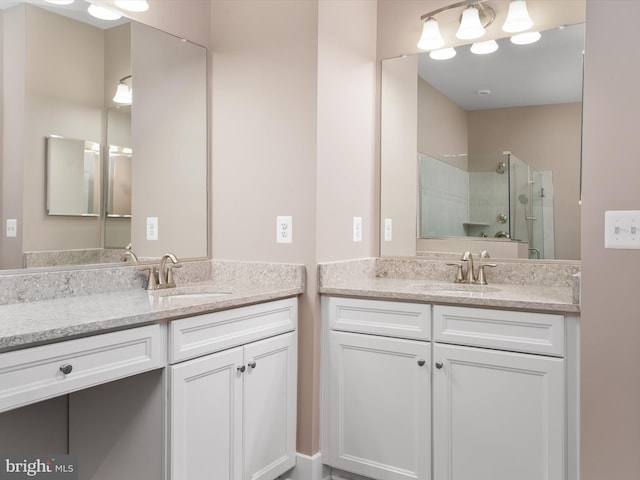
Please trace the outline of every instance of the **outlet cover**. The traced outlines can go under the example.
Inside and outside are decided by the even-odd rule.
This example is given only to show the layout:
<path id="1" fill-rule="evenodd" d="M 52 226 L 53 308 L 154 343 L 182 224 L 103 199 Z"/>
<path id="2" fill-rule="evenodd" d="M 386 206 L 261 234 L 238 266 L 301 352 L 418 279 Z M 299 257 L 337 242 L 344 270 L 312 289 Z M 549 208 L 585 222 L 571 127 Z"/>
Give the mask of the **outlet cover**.
<path id="1" fill-rule="evenodd" d="M 353 217 L 353 242 L 362 242 L 362 217 Z"/>
<path id="2" fill-rule="evenodd" d="M 6 224 L 6 237 L 17 237 L 17 219 L 7 219 Z"/>
<path id="3" fill-rule="evenodd" d="M 388 218 L 384 219 L 384 241 L 392 241 L 392 219 Z"/>
<path id="4" fill-rule="evenodd" d="M 276 243 L 292 243 L 293 234 L 292 225 L 292 216 L 276 216 Z"/>
<path id="5" fill-rule="evenodd" d="M 154 241 L 158 240 L 158 217 L 147 217 L 146 230 L 146 239 L 150 241 Z"/>

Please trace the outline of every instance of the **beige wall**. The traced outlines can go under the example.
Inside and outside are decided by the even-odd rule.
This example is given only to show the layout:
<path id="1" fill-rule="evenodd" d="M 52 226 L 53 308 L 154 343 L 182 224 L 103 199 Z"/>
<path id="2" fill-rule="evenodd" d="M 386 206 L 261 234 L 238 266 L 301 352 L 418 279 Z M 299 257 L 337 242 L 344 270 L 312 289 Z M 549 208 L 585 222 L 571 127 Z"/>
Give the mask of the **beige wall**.
<path id="1" fill-rule="evenodd" d="M 581 103 L 564 104 L 471 111 L 467 113 L 469 152 L 483 154 L 510 151 L 523 161 L 538 171 L 553 171 L 554 206 L 555 258 L 567 260 L 580 260 L 580 216 L 579 193 L 581 143 Z"/>
<path id="2" fill-rule="evenodd" d="M 640 377 L 637 370 L 640 363 L 640 302 L 638 274 L 640 254 L 637 250 L 607 250 L 603 248 L 604 214 L 605 210 L 640 209 L 640 163 L 637 158 L 640 147 L 637 118 L 640 110 L 640 93 L 638 89 L 640 63 L 636 61 L 640 32 L 636 25 L 640 12 L 640 2 L 619 0 L 587 0 L 587 15 L 584 102 L 582 237 L 581 398 L 581 480 L 622 479 L 637 479 L 640 471 Z"/>

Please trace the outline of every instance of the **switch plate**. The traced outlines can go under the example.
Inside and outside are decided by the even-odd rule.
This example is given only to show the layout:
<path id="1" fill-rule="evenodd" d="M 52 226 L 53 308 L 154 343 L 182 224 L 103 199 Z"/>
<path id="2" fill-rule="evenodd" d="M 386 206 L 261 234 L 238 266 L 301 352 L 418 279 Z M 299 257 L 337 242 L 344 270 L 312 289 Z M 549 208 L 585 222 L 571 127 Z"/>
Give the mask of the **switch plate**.
<path id="1" fill-rule="evenodd" d="M 626 210 L 622 211 L 605 211 L 605 248 L 612 249 L 640 249 L 640 211 L 632 210 Z"/>
<path id="2" fill-rule="evenodd" d="M 361 242 L 362 240 L 362 217 L 353 217 L 353 242 Z"/>
<path id="3" fill-rule="evenodd" d="M 276 216 L 276 243 L 292 243 L 293 232 L 292 229 L 292 216 Z"/>
<path id="4" fill-rule="evenodd" d="M 146 240 L 153 241 L 158 240 L 158 217 L 147 217 L 146 228 Z"/>
<path id="5" fill-rule="evenodd" d="M 6 237 L 17 237 L 17 219 L 7 219 L 6 224 Z"/>
<path id="6" fill-rule="evenodd" d="M 392 241 L 392 219 L 388 218 L 384 218 L 384 241 Z"/>

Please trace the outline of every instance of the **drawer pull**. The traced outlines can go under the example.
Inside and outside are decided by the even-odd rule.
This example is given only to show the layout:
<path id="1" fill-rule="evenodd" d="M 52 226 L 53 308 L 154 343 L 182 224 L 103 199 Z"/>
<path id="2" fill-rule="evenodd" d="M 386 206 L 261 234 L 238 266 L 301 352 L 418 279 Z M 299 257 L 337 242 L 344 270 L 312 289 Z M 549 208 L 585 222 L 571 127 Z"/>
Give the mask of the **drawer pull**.
<path id="1" fill-rule="evenodd" d="M 244 373 L 246 369 L 245 365 L 240 365 L 242 366 L 237 367 L 237 371 L 240 373 Z"/>
<path id="2" fill-rule="evenodd" d="M 64 364 L 60 366 L 59 369 L 62 373 L 66 375 L 71 373 L 73 369 L 73 366 L 70 364 Z"/>
<path id="3" fill-rule="evenodd" d="M 425 365 L 426 361 L 423 359 L 419 359 L 417 362 L 418 366 L 422 367 L 423 366 Z"/>
<path id="4" fill-rule="evenodd" d="M 442 362 L 436 362 L 435 365 L 437 369 L 442 369 L 444 365 Z"/>

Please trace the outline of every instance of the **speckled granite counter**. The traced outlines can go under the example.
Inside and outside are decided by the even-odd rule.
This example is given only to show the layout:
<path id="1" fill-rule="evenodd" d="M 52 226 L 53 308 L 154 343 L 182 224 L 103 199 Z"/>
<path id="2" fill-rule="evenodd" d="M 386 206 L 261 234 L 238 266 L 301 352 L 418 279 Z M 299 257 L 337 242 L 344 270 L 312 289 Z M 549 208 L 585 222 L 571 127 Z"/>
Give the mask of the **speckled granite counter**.
<path id="1" fill-rule="evenodd" d="M 144 289 L 144 275 L 135 267 L 116 267 L 105 270 L 69 270 L 36 274 L 21 273 L 16 277 L 12 292 L 23 290 L 18 300 L 0 306 L 0 352 L 75 337 L 135 326 L 298 295 L 304 292 L 305 272 L 303 265 L 266 264 L 235 262 L 201 262 L 199 266 L 185 265 L 184 270 L 195 269 L 197 273 L 176 271 L 177 288 L 149 292 Z M 108 290 L 110 273 L 114 275 L 130 288 L 98 293 L 101 282 L 103 291 Z M 222 295 L 175 297 L 167 294 L 208 292 L 226 292 Z M 34 288 L 36 298 L 29 297 L 29 301 L 21 301 L 29 292 Z M 78 275 L 84 279 L 74 288 L 70 287 Z M 5 277 L 3 286 L 7 288 L 9 280 Z M 100 279 L 91 279 L 91 275 L 99 275 Z"/>
<path id="2" fill-rule="evenodd" d="M 473 285 L 467 291 L 466 286 L 453 284 L 454 270 L 443 261 L 411 258 L 381 258 L 319 264 L 319 290 L 320 294 L 414 301 L 443 304 L 448 304 L 568 313 L 576 313 L 580 311 L 575 283 L 579 281 L 576 275 L 579 271 L 579 265 L 566 263 L 501 263 L 491 271 L 488 286 Z"/>

